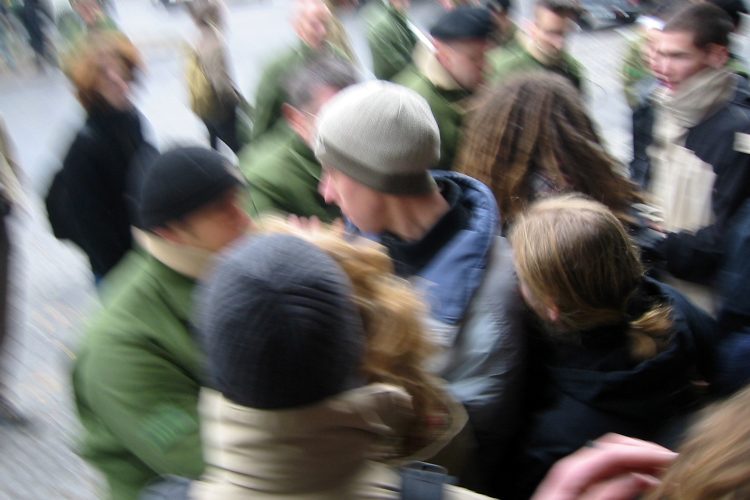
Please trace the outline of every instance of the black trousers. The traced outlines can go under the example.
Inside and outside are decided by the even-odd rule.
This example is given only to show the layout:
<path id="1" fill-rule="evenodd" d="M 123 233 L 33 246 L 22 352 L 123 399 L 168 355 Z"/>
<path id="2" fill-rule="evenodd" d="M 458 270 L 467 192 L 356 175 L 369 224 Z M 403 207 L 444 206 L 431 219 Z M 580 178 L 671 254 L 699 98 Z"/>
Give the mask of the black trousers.
<path id="1" fill-rule="evenodd" d="M 218 149 L 218 141 L 220 140 L 230 148 L 235 153 L 239 152 L 240 146 L 237 134 L 237 105 L 228 110 L 223 118 L 216 121 L 210 120 L 203 120 L 204 123 L 209 133 L 209 138 L 211 149 Z"/>

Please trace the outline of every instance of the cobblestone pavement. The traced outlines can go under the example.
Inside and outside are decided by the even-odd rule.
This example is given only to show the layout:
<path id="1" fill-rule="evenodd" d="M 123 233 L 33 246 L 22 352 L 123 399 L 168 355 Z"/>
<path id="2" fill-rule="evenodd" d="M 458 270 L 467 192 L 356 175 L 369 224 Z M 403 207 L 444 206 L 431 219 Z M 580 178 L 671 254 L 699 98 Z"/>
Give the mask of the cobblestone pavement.
<path id="1" fill-rule="evenodd" d="M 80 116 L 62 75 L 54 71 L 45 75 L 0 76 L 0 113 L 6 121 L 26 174 L 31 200 L 29 214 L 18 217 L 13 227 L 15 248 L 15 328 L 2 369 L 9 374 L 11 397 L 33 422 L 25 429 L 0 428 L 0 499 L 94 499 L 99 479 L 74 452 L 78 428 L 69 391 L 69 372 L 85 317 L 98 306 L 87 266 L 79 252 L 51 237 L 37 196 L 43 190 Z M 189 19 L 181 12 L 168 13 L 144 0 L 121 0 L 118 5 L 121 26 L 143 48 L 149 68 L 138 96 L 138 105 L 150 122 L 161 147 L 176 142 L 203 140 L 203 128 L 186 107 L 186 95 L 182 81 L 180 44 L 190 31 Z M 613 153 L 622 158 L 628 158 L 628 114 L 620 93 L 616 72 L 624 46 L 624 29 L 577 34 L 572 42 L 573 52 L 586 64 L 588 75 L 587 98 Z M 286 21 L 289 10 L 289 1 L 232 4 L 230 44 L 240 88 L 251 89 L 257 83 L 258 69 L 277 49 L 294 39 Z M 363 64 L 369 63 L 360 22 L 353 14 L 343 17 Z M 436 7 L 424 2 L 413 7 L 416 24 L 427 25 Z"/>

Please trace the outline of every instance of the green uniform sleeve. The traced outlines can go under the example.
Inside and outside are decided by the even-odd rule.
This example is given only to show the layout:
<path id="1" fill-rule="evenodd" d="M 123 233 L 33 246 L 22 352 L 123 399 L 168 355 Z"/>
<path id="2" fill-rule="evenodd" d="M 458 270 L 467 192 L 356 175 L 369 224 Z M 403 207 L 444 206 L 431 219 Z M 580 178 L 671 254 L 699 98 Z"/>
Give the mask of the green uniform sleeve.
<path id="1" fill-rule="evenodd" d="M 253 217 L 258 217 L 261 215 L 271 213 L 283 213 L 276 207 L 278 206 L 270 194 L 257 183 L 250 179 L 248 182 L 250 194 L 248 200 L 247 212 Z"/>
<path id="2" fill-rule="evenodd" d="M 368 26 L 367 37 L 368 45 L 372 56 L 373 72 L 378 79 L 389 80 L 411 63 L 412 55 L 416 42 L 416 38 L 402 19 L 398 17 L 398 13 L 390 10 L 384 6 L 375 6 L 367 13 L 367 22 Z"/>
<path id="3" fill-rule="evenodd" d="M 489 84 L 494 85 L 506 79 L 511 75 L 515 73 L 529 71 L 536 69 L 532 59 L 526 60 L 522 52 L 513 47 L 508 48 L 504 47 L 498 47 L 489 51 L 486 57 L 487 62 L 486 67 L 485 79 Z"/>
<path id="4" fill-rule="evenodd" d="M 625 59 L 621 68 L 620 73 L 624 93 L 628 104 L 631 108 L 635 108 L 639 103 L 639 101 L 635 87 L 638 82 L 649 75 L 650 73 L 644 62 L 642 53 L 646 38 L 642 37 L 631 42 L 628 47 Z"/>
<path id="5" fill-rule="evenodd" d="M 135 456 L 159 475 L 169 474 L 192 478 L 198 478 L 204 469 L 197 406 L 199 383 L 168 359 L 170 357 L 155 344 L 149 351 L 138 344 L 110 343 L 97 350 L 95 358 L 87 358 L 75 375 L 82 396 L 98 424 L 107 428 L 112 435 Z"/>
<path id="6" fill-rule="evenodd" d="M 285 98 L 281 89 L 281 83 L 285 63 L 288 58 L 277 61 L 268 67 L 262 76 L 257 89 L 255 103 L 255 112 L 253 121 L 252 138 L 254 140 L 270 129 L 281 114 L 281 108 Z"/>

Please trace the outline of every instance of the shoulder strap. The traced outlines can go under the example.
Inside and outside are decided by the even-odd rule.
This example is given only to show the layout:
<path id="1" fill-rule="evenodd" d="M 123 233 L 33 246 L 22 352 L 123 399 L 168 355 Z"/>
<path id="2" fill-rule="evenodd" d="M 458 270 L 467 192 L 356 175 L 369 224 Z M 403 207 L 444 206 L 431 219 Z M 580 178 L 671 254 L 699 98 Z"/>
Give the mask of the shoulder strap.
<path id="1" fill-rule="evenodd" d="M 449 476 L 444 468 L 440 466 L 421 462 L 416 462 L 400 468 L 400 475 L 402 480 L 401 489 L 401 499 L 406 500 L 442 500 L 443 496 L 443 489 L 445 484 L 453 484 L 455 478 Z"/>

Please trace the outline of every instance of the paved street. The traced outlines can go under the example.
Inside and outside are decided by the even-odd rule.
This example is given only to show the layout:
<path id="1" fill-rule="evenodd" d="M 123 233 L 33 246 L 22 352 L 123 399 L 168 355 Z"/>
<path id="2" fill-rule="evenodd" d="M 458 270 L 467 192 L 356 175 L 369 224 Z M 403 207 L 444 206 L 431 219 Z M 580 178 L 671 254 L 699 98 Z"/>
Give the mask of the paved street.
<path id="1" fill-rule="evenodd" d="M 88 269 L 80 253 L 50 236 L 38 197 L 44 191 L 82 116 L 63 76 L 55 70 L 39 76 L 28 71 L 23 76 L 0 74 L 0 115 L 5 120 L 26 174 L 25 182 L 30 195 L 29 213 L 20 216 L 14 227 L 16 284 L 15 334 L 10 340 L 10 352 L 2 367 L 9 371 L 12 398 L 32 420 L 31 426 L 21 430 L 0 427 L 0 499 L 94 499 L 99 478 L 74 454 L 77 425 L 69 392 L 68 373 L 87 313 L 98 306 Z M 145 0 L 120 0 L 117 4 L 119 23 L 143 50 L 148 68 L 137 95 L 138 105 L 149 121 L 160 147 L 180 142 L 205 141 L 203 125 L 189 112 L 182 72 L 182 42 L 192 31 L 188 17 L 178 9 L 168 11 Z M 621 97 L 616 71 L 629 29 L 576 34 L 572 50 L 586 65 L 589 79 L 587 86 L 589 103 L 613 152 L 621 158 L 628 157 L 628 113 Z M 278 0 L 250 0 L 232 4 L 229 39 L 238 82 L 245 92 L 255 87 L 261 66 L 275 53 L 294 39 L 287 22 L 291 2 Z M 360 21 L 353 12 L 343 18 L 362 62 L 369 64 Z M 416 24 L 426 26 L 438 10 L 430 0 L 423 0 L 412 8 Z"/>

